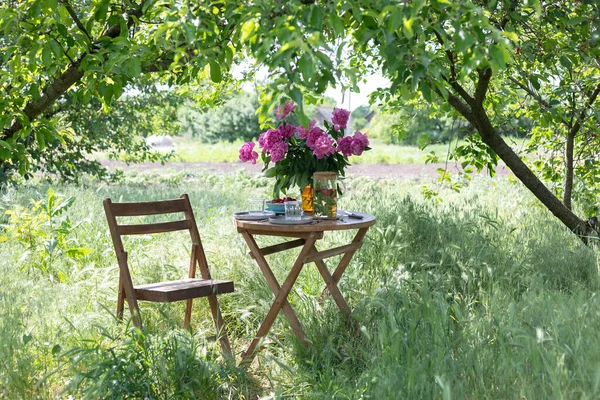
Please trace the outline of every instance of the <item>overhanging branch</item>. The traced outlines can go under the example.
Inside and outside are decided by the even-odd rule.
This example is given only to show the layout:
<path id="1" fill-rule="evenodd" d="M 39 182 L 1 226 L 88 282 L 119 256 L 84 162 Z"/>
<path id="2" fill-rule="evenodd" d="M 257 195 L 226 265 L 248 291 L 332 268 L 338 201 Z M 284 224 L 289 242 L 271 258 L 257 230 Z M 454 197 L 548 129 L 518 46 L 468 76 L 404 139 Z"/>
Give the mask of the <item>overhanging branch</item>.
<path id="1" fill-rule="evenodd" d="M 29 101 L 23 109 L 22 114 L 31 122 L 47 109 L 73 85 L 83 77 L 84 73 L 80 70 L 80 66 L 84 58 L 96 51 L 93 47 L 89 51 L 81 55 L 75 62 L 71 63 L 65 71 L 42 90 L 40 97 L 36 100 Z M 6 140 L 24 127 L 20 118 L 16 118 L 9 127 L 4 129 L 0 139 Z M 130 28 L 141 15 L 145 0 L 142 0 L 136 8 L 127 12 L 128 17 L 127 26 Z M 121 24 L 114 24 L 101 36 L 113 38 L 119 36 L 121 29 Z"/>

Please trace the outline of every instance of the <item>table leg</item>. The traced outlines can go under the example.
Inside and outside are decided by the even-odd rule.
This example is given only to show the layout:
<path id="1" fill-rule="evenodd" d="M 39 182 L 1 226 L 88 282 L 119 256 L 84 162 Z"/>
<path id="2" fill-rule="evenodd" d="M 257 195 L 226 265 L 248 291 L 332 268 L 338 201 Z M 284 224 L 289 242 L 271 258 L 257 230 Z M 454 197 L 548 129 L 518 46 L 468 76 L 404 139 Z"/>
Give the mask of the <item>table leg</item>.
<path id="1" fill-rule="evenodd" d="M 332 279 L 333 283 L 336 287 L 355 253 L 359 249 L 354 249 L 356 250 L 351 250 L 345 253 L 337 267 L 332 275 Z M 369 228 L 360 228 L 351 243 L 361 242 L 366 234 Z M 322 292 L 319 298 L 319 302 L 322 301 L 326 291 L 328 288 L 327 286 Z"/>
<path id="2" fill-rule="evenodd" d="M 352 314 L 349 307 L 332 276 L 329 271 L 326 264 L 323 260 L 316 260 L 315 263 L 318 269 L 326 284 L 326 288 L 331 294 L 340 310 L 348 317 Z M 318 251 L 316 247 L 313 245 L 312 249 L 315 253 Z"/>
<path id="3" fill-rule="evenodd" d="M 304 264 L 303 261 L 305 256 L 310 253 L 315 243 L 319 236 L 313 232 L 308 237 L 300 253 L 283 284 L 276 294 L 276 298 L 259 329 L 256 336 L 243 356 L 242 363 L 250 363 L 253 359 L 255 355 L 255 351 L 261 339 L 267 334 L 279 312 L 286 304 L 291 308 L 287 301 L 287 297 L 292 287 L 299 275 Z M 254 240 L 251 235 L 246 233 L 243 237 L 252 239 L 249 244 L 252 243 L 251 250 L 257 258 L 262 257 Z M 272 274 L 265 259 L 264 263 L 267 270 Z M 293 308 L 292 313 L 296 318 Z"/>
<path id="4" fill-rule="evenodd" d="M 251 252 L 254 259 L 255 259 L 274 295 L 277 296 L 281 288 L 264 256 L 261 252 L 253 236 L 244 230 L 242 234 Z M 282 307 L 284 314 L 290 323 L 293 331 L 296 336 L 305 347 L 308 346 L 308 342 L 306 342 L 304 333 L 301 325 L 292 307 L 286 299 Z"/>

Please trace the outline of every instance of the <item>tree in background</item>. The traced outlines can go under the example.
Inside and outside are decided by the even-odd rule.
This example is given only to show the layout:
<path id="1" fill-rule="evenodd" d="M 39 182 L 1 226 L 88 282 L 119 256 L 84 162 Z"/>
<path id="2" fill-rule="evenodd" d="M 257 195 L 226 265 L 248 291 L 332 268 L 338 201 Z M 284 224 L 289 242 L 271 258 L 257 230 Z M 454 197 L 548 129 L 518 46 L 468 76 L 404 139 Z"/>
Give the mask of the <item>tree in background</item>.
<path id="1" fill-rule="evenodd" d="M 183 120 L 183 131 L 205 143 L 215 143 L 221 141 L 227 141 L 232 142 L 239 139 L 246 141 L 250 141 L 256 138 L 261 132 L 256 111 L 259 106 L 257 95 L 253 93 L 249 93 L 241 91 L 217 107 L 201 113 L 197 108 L 188 103 L 181 111 L 181 117 Z"/>
<path id="2" fill-rule="evenodd" d="M 370 107 L 365 105 L 357 107 L 355 110 L 353 110 L 351 114 L 352 118 L 352 130 L 356 131 L 357 130 L 359 131 L 365 128 L 369 124 L 369 120 L 367 120 L 367 116 L 371 113 Z"/>

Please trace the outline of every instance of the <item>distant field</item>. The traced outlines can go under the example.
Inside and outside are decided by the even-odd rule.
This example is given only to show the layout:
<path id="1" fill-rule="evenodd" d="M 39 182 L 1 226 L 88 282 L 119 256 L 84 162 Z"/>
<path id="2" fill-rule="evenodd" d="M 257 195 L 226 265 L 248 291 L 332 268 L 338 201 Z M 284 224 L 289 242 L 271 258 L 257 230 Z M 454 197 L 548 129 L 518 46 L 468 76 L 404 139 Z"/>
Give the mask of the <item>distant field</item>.
<path id="1" fill-rule="evenodd" d="M 381 163 L 396 164 L 421 164 L 425 162 L 427 154 L 434 151 L 439 158 L 443 161 L 449 149 L 454 149 L 457 145 L 456 141 L 449 144 L 435 144 L 428 146 L 422 150 L 415 146 L 391 145 L 380 142 L 376 140 L 372 140 L 370 146 L 372 150 L 365 152 L 361 157 L 353 156 L 350 159 L 351 163 L 356 164 L 377 164 Z M 180 138 L 175 138 L 175 143 L 176 153 L 178 160 L 186 162 L 234 162 L 239 160 L 239 149 L 244 142 L 229 143 L 207 144 L 191 138 Z M 518 143 L 514 143 L 515 147 L 522 146 L 522 139 Z M 460 141 L 458 145 L 464 142 Z"/>

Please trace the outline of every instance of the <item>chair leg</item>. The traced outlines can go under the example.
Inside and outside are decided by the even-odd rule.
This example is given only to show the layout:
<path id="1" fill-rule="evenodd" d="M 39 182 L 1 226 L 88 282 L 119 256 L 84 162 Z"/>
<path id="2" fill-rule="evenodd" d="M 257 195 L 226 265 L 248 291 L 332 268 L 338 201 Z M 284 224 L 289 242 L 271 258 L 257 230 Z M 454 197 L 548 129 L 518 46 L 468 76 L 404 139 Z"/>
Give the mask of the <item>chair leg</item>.
<path id="1" fill-rule="evenodd" d="M 185 330 L 190 328 L 191 317 L 192 311 L 193 299 L 188 299 L 186 302 L 186 306 L 184 322 L 184 326 Z"/>
<path id="2" fill-rule="evenodd" d="M 131 313 L 133 325 L 142 330 L 144 329 L 143 327 L 140 310 L 136 299 L 130 299 L 127 295 L 126 299 Z"/>
<path id="3" fill-rule="evenodd" d="M 128 269 L 123 271 L 122 269 L 123 282 L 123 286 L 125 294 L 126 299 L 129 307 L 132 318 L 133 324 L 138 328 L 143 330 L 143 327 L 140 310 L 138 304 L 130 274 Z"/>
<path id="4" fill-rule="evenodd" d="M 119 321 L 122 321 L 123 317 L 124 306 L 125 296 L 125 289 L 124 289 L 122 276 L 123 275 L 119 274 L 119 284 L 116 313 L 116 316 Z"/>
<path id="5" fill-rule="evenodd" d="M 228 333 L 226 328 L 223 322 L 222 317 L 218 303 L 217 297 L 214 295 L 210 295 L 212 296 L 208 296 L 208 301 L 210 306 L 218 336 L 220 339 L 222 350 L 226 355 L 233 359 L 233 355 L 232 351 L 228 337 Z"/>

